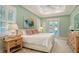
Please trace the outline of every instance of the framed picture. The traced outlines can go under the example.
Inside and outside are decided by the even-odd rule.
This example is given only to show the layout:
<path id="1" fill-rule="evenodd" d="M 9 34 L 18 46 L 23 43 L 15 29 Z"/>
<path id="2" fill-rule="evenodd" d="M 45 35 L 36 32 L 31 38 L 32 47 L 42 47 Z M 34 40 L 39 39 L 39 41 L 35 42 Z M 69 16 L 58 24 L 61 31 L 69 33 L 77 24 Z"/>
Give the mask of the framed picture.
<path id="1" fill-rule="evenodd" d="M 34 26 L 34 21 L 30 18 L 25 18 L 24 16 L 24 28 L 28 28 L 26 29 L 31 28 L 35 27 Z"/>

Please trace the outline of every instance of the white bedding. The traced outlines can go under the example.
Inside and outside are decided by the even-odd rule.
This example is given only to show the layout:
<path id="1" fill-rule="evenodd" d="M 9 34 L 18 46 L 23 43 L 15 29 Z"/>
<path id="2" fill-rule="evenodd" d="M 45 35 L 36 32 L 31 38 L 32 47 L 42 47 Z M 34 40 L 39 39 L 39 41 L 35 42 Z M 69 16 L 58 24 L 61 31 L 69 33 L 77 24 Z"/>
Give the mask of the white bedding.
<path id="1" fill-rule="evenodd" d="M 24 33 L 23 37 L 23 41 L 29 43 L 40 45 L 47 47 L 48 47 L 49 42 L 48 41 L 50 40 L 52 44 L 53 38 L 53 34 L 51 33 L 39 33 L 37 34 L 29 35 L 25 35 Z"/>

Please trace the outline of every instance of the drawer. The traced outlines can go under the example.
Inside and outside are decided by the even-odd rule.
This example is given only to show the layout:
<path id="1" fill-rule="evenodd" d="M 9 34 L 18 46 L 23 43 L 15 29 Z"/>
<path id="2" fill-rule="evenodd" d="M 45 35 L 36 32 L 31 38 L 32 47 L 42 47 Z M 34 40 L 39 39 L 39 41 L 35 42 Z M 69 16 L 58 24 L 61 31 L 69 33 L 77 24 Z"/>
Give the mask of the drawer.
<path id="1" fill-rule="evenodd" d="M 71 44 L 74 44 L 75 46 L 76 42 L 71 40 L 71 42 L 70 40 Z"/>
<path id="2" fill-rule="evenodd" d="M 22 44 L 22 40 L 18 40 L 17 42 L 17 46 L 19 44 Z"/>
<path id="3" fill-rule="evenodd" d="M 73 52 L 76 52 L 76 49 L 74 47 L 72 48 Z"/>
<path id="4" fill-rule="evenodd" d="M 73 47 L 72 45 L 70 46 L 73 52 L 76 52 L 76 47 Z"/>
<path id="5" fill-rule="evenodd" d="M 72 45 L 75 46 L 76 46 L 75 42 L 71 42 Z"/>
<path id="6" fill-rule="evenodd" d="M 14 44 L 18 41 L 17 40 L 13 40 L 8 42 L 10 44 Z"/>
<path id="7" fill-rule="evenodd" d="M 79 36 L 79 32 L 74 33 Z"/>
<path id="8" fill-rule="evenodd" d="M 17 42 L 22 42 L 22 39 L 18 39 Z"/>
<path id="9" fill-rule="evenodd" d="M 12 41 L 11 41 L 7 44 L 12 47 L 14 46 L 22 43 L 22 40 L 20 39 Z"/>
<path id="10" fill-rule="evenodd" d="M 17 37 L 14 39 L 19 40 L 17 39 L 22 39 L 22 37 Z"/>
<path id="11" fill-rule="evenodd" d="M 13 42 L 8 43 L 8 45 L 10 48 L 15 46 L 16 44 L 17 43 L 13 41 Z"/>

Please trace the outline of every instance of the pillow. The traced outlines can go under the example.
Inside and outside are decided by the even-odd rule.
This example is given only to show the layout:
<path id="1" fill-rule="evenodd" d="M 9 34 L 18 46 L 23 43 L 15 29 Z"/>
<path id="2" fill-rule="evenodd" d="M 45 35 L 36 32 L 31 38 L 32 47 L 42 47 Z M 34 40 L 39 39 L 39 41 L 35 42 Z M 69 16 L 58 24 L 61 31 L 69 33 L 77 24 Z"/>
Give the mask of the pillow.
<path id="1" fill-rule="evenodd" d="M 39 33 L 40 32 L 36 29 L 26 29 L 26 34 L 30 35 Z"/>
<path id="2" fill-rule="evenodd" d="M 32 35 L 33 34 L 31 29 L 27 29 L 26 32 L 28 35 Z"/>
<path id="3" fill-rule="evenodd" d="M 38 29 L 35 29 L 35 32 L 38 33 L 39 33 Z"/>
<path id="4" fill-rule="evenodd" d="M 39 33 L 40 32 L 36 29 L 32 29 L 32 33 L 35 34 Z"/>
<path id="5" fill-rule="evenodd" d="M 36 34 L 36 33 L 35 29 L 32 29 L 32 33 L 35 34 Z"/>

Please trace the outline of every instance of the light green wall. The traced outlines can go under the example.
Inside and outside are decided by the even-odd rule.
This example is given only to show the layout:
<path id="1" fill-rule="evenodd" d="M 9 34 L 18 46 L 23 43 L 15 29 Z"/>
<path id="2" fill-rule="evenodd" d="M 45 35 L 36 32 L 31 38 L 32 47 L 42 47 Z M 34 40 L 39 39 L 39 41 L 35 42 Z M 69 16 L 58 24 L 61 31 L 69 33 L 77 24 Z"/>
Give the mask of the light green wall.
<path id="1" fill-rule="evenodd" d="M 60 19 L 59 23 L 60 21 L 59 26 L 59 36 L 67 37 L 69 32 L 70 20 L 70 16 L 68 15 L 66 16 L 61 16 L 53 17 L 45 18 L 41 19 L 41 21 L 42 23 L 47 21 L 47 19 L 59 18 Z M 44 32 L 47 32 L 47 29 L 49 28 L 44 28 Z"/>
<path id="2" fill-rule="evenodd" d="M 59 26 L 60 36 L 68 37 L 67 36 L 69 35 L 69 31 L 70 21 L 70 16 L 63 16 L 59 17 L 60 19 L 60 28 Z"/>
<path id="3" fill-rule="evenodd" d="M 20 29 L 23 29 L 24 27 L 24 16 L 32 18 L 32 20 L 36 20 L 38 18 L 39 20 L 39 17 L 26 9 L 21 6 L 16 6 L 17 18 L 17 23 Z M 35 29 L 37 26 L 35 21 L 35 27 L 34 25 Z"/>
<path id="4" fill-rule="evenodd" d="M 79 13 L 79 6 L 77 6 L 72 13 L 70 19 L 71 17 L 71 26 L 75 27 L 73 26 L 75 26 L 74 23 L 75 22 L 74 17 L 76 15 Z"/>
<path id="5" fill-rule="evenodd" d="M 45 19 L 54 18 L 60 18 L 60 25 L 59 29 L 60 35 L 61 36 L 67 37 L 69 32 L 70 20 L 70 16 L 62 16 L 54 17 L 44 18 L 40 18 L 36 15 L 32 13 L 24 8 L 20 6 L 16 6 L 17 12 L 17 23 L 20 29 L 21 28 L 22 29 L 24 25 L 23 20 L 24 22 L 23 18 L 24 16 L 29 17 L 31 17 L 35 20 L 37 18 L 41 19 L 41 24 L 42 26 L 43 22 L 47 22 L 46 21 Z M 45 30 L 48 28 L 44 28 L 44 32 L 48 32 Z M 34 26 L 37 27 L 37 25 Z M 37 22 L 37 24 L 38 24 L 38 23 Z"/>

